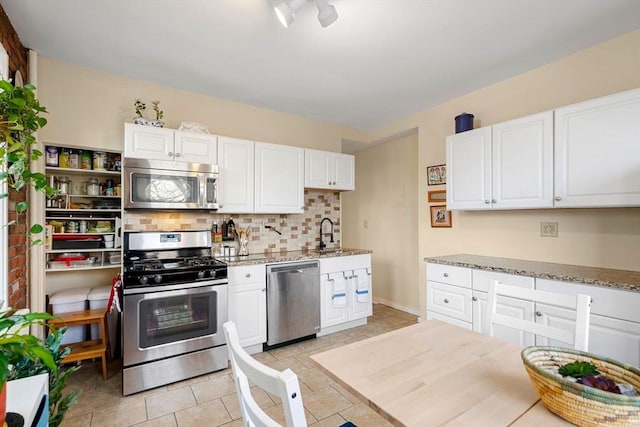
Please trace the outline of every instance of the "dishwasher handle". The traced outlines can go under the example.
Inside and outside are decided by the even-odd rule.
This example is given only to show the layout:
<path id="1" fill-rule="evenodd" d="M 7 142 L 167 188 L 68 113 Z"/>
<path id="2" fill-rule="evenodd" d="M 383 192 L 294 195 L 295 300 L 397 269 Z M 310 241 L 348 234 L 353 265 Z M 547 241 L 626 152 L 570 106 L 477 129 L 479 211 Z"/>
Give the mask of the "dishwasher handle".
<path id="1" fill-rule="evenodd" d="M 317 261 L 315 262 L 311 262 L 290 264 L 276 265 L 271 265 L 267 266 L 267 273 L 305 273 L 305 270 L 314 269 L 318 269 L 319 265 Z"/>

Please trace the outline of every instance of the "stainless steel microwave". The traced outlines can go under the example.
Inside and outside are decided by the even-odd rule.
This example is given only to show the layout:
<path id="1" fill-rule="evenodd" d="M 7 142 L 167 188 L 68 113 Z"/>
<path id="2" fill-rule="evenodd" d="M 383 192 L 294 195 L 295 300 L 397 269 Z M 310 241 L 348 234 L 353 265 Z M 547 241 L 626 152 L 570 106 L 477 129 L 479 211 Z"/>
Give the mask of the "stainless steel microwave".
<path id="1" fill-rule="evenodd" d="M 176 209 L 209 210 L 217 210 L 219 206 L 217 200 L 218 166 L 206 164 L 172 162 L 168 161 L 131 158 L 124 158 L 124 189 L 123 200 L 125 209 L 161 209 L 172 210 Z"/>

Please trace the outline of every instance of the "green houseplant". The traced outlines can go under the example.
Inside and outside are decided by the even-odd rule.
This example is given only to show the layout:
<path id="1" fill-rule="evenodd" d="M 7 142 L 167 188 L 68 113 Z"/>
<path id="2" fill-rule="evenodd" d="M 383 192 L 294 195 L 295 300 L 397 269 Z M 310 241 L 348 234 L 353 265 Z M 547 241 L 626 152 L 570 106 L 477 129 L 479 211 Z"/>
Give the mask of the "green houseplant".
<path id="1" fill-rule="evenodd" d="M 29 185 L 33 185 L 36 190 L 45 192 L 48 196 L 54 194 L 56 190 L 47 185 L 46 177 L 43 173 L 30 171 L 30 162 L 41 157 L 43 153 L 34 147 L 36 140 L 33 134 L 48 122 L 40 113 L 46 113 L 46 109 L 41 106 L 34 93 L 35 86 L 27 84 L 22 87 L 17 87 L 5 80 L 0 80 L 0 157 L 3 166 L 0 170 L 0 183 L 7 182 L 9 187 L 18 191 L 22 190 Z M 22 214 L 26 212 L 29 206 L 28 201 L 17 202 L 15 209 L 18 214 Z M 29 229 L 30 237 L 43 231 L 42 225 L 34 224 Z M 41 239 L 31 239 L 32 244 L 41 243 Z M 8 197 L 8 193 L 0 193 L 0 197 Z"/>
<path id="2" fill-rule="evenodd" d="M 0 402 L 0 425 L 4 424 L 4 417 L 6 410 L 6 381 L 40 373 L 49 372 L 51 426 L 59 424 L 68 406 L 76 401 L 78 393 L 72 393 L 62 398 L 62 393 L 67 377 L 78 368 L 72 368 L 62 372 L 58 368 L 62 360 L 71 350 L 67 348 L 60 350 L 60 342 L 65 329 L 57 330 L 51 327 L 49 336 L 44 340 L 29 334 L 28 327 L 35 325 L 45 325 L 53 316 L 47 313 L 16 314 L 12 309 L 0 312 Z M 27 84 L 20 88 L 5 80 L 0 80 L 0 184 L 6 182 L 8 187 L 20 192 L 31 186 L 47 195 L 55 194 L 55 190 L 47 185 L 46 175 L 30 170 L 31 161 L 36 160 L 42 156 L 42 152 L 35 147 L 36 141 L 33 133 L 46 125 L 47 121 L 41 114 L 47 112 L 35 97 L 35 86 Z M 33 224 L 29 230 L 31 244 L 41 243 L 41 239 L 32 239 L 31 235 L 41 233 L 44 228 L 39 224 Z M 19 201 L 15 207 L 17 214 L 25 214 L 30 206 L 27 201 Z M 8 197 L 8 193 L 0 193 L 0 198 Z M 11 224 L 0 224 L 3 228 Z"/>
<path id="3" fill-rule="evenodd" d="M 45 325 L 52 315 L 45 313 L 16 314 L 13 310 L 7 310 L 0 313 L 0 409 L 0 421 L 4 422 L 6 411 L 6 383 L 12 374 L 11 369 L 17 360 L 27 360 L 43 364 L 55 375 L 58 369 L 52 353 L 38 337 L 25 333 L 24 329 L 34 325 Z"/>

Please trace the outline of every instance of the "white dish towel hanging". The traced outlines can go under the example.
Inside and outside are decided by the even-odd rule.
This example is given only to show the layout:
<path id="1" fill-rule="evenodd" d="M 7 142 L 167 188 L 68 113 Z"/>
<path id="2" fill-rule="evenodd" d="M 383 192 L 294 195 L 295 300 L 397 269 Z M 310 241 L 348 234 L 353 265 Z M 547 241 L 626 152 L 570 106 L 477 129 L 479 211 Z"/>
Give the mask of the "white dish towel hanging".
<path id="1" fill-rule="evenodd" d="M 356 302 L 369 302 L 370 300 L 369 287 L 368 282 L 369 284 L 369 271 L 368 270 L 364 271 L 359 271 L 357 275 L 353 275 L 356 283 Z"/>
<path id="2" fill-rule="evenodd" d="M 328 274 L 328 279 L 331 285 L 332 299 L 332 307 L 346 307 L 346 291 L 345 286 L 346 280 L 339 280 L 337 281 Z"/>

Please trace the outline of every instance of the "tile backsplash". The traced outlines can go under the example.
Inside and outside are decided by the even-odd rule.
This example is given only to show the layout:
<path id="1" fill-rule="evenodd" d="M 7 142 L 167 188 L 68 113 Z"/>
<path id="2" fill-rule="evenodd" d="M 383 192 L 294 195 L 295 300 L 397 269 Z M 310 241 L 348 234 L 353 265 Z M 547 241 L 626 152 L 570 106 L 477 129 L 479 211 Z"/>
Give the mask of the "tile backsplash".
<path id="1" fill-rule="evenodd" d="M 340 192 L 327 190 L 305 189 L 305 201 L 304 212 L 300 214 L 225 214 L 198 212 L 126 211 L 124 217 L 124 231 L 170 231 L 193 230 L 211 230 L 214 221 L 221 227 L 223 221 L 233 220 L 237 229 L 250 227 L 249 253 L 277 252 L 318 248 L 319 243 L 319 225 L 322 218 L 327 217 L 334 223 L 334 243 L 329 242 L 330 225 L 325 222 L 323 239 L 328 248 L 340 247 Z M 263 224 L 271 226 L 271 230 L 264 228 Z M 280 235 L 273 230 L 279 230 Z"/>

